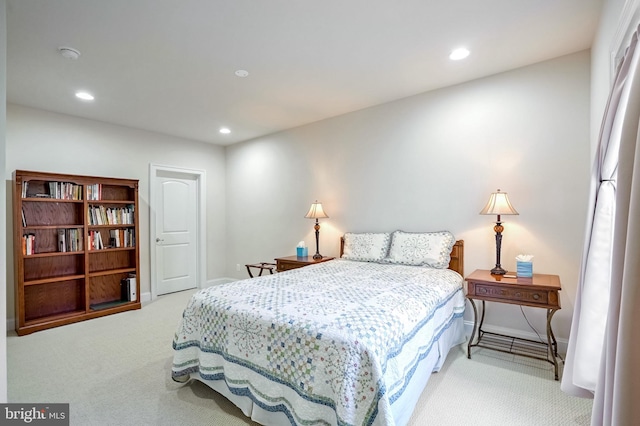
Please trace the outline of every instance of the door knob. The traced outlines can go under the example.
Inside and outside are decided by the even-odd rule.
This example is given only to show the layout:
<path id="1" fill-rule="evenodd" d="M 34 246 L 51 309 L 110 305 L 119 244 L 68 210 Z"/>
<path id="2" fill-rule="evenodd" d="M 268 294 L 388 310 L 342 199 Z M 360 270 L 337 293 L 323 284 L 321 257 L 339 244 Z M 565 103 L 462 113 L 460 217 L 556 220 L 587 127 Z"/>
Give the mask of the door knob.
<path id="1" fill-rule="evenodd" d="M 156 242 L 158 243 L 159 242 L 165 241 L 164 240 L 160 238 L 156 238 Z"/>

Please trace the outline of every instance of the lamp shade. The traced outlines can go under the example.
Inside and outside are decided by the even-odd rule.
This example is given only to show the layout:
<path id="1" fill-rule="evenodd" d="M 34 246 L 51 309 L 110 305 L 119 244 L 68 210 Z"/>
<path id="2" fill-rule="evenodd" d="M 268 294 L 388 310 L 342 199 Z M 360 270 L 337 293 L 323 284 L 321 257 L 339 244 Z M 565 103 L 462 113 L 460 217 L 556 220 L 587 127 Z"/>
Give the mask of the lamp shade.
<path id="1" fill-rule="evenodd" d="M 492 193 L 487 203 L 480 213 L 482 215 L 517 215 L 519 214 L 513 207 L 509 201 L 508 197 L 506 192 L 501 192 L 499 188 L 496 192 Z"/>
<path id="2" fill-rule="evenodd" d="M 316 200 L 311 206 L 309 210 L 305 216 L 305 218 L 316 219 L 323 218 L 327 218 L 329 217 L 324 211 L 321 203 Z"/>

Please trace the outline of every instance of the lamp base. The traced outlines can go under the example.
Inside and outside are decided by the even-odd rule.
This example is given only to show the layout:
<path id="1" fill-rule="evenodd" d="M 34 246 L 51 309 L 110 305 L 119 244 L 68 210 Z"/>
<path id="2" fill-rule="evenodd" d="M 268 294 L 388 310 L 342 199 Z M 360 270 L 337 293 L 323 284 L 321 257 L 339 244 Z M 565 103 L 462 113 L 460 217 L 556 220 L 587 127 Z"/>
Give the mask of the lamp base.
<path id="1" fill-rule="evenodd" d="M 492 269 L 491 270 L 491 274 L 494 275 L 505 275 L 507 271 L 503 269 L 500 265 L 495 265 L 497 266 Z"/>
<path id="2" fill-rule="evenodd" d="M 324 257 L 318 253 L 317 253 L 313 255 L 313 259 L 321 259 Z"/>

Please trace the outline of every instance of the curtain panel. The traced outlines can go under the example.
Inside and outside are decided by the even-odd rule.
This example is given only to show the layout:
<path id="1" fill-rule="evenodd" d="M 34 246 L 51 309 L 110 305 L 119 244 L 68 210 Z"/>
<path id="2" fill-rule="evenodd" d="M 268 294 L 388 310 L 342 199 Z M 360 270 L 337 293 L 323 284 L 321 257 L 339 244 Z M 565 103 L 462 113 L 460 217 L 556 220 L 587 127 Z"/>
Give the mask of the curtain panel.
<path id="1" fill-rule="evenodd" d="M 591 425 L 617 425 L 636 424 L 640 416 L 640 327 L 634 326 L 640 319 L 640 310 L 634 311 L 634 307 L 640 304 L 640 195 L 640 151 L 638 147 L 640 116 L 640 84 L 638 34 L 636 30 L 619 69 L 609 99 L 602 125 L 596 161 L 592 173 L 589 212 L 580 276 L 566 361 L 561 386 L 563 391 L 577 396 L 594 397 Z"/>

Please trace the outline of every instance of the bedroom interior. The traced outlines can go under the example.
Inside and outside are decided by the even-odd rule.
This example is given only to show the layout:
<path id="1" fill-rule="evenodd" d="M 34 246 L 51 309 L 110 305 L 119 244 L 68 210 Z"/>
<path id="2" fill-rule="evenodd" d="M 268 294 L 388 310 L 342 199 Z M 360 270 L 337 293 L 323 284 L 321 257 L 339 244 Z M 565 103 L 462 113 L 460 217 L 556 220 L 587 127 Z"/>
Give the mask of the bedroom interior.
<path id="1" fill-rule="evenodd" d="M 106 412 L 120 402 L 108 396 L 117 378 L 131 374 L 139 384 L 160 387 L 160 391 L 141 398 L 140 406 L 124 402 L 128 416 L 139 409 L 138 424 L 163 420 L 148 410 L 182 399 L 186 407 L 172 406 L 187 419 L 184 424 L 203 424 L 212 413 L 205 403 L 213 398 L 215 408 L 235 424 L 252 424 L 235 408 L 206 388 L 190 383 L 183 387 L 170 382 L 171 340 L 189 297 L 181 294 L 156 296 L 150 270 L 153 242 L 150 165 L 168 165 L 204 173 L 206 224 L 202 287 L 227 286 L 248 276 L 245 266 L 295 254 L 300 239 L 324 257 L 341 257 L 340 238 L 346 233 L 405 231 L 419 233 L 447 230 L 464 243 L 464 276 L 494 264 L 515 272 L 517 254 L 534 254 L 534 272 L 560 276 L 562 307 L 552 319 L 559 353 L 566 353 L 575 306 L 589 194 L 589 180 L 603 113 L 611 83 L 611 49 L 625 19 L 636 16 L 637 0 L 562 1 L 560 9 L 578 17 L 581 37 L 571 49 L 510 68 L 323 116 L 327 104 L 308 102 L 323 89 L 312 84 L 316 74 L 291 81 L 291 91 L 280 98 L 303 100 L 295 119 L 315 109 L 320 118 L 245 138 L 230 125 L 233 140 L 217 134 L 208 140 L 148 127 L 92 117 L 86 105 L 67 104 L 67 109 L 55 110 L 17 93 L 25 83 L 12 85 L 23 56 L 15 51 L 16 36 L 37 40 L 37 30 L 16 27 L 16 22 L 43 23 L 36 19 L 30 21 L 17 0 L 0 0 L 0 9 L 7 24 L 1 32 L 3 66 L 0 71 L 8 79 L 0 122 L 2 165 L 6 183 L 0 190 L 0 219 L 8 226 L 0 231 L 0 253 L 6 260 L 0 269 L 6 288 L 2 320 L 8 331 L 8 340 L 2 339 L 2 357 L 8 361 L 8 383 L 0 383 L 2 399 L 17 403 L 31 393 L 44 398 L 56 391 L 53 385 L 36 390 L 35 378 L 46 373 L 23 364 L 27 354 L 52 344 L 57 361 L 49 380 L 56 385 L 65 374 L 77 381 L 76 389 L 60 394 L 84 405 L 88 402 L 81 393 L 95 391 L 104 397 L 105 406 L 98 409 L 105 417 L 123 418 Z M 12 238 L 12 172 L 21 169 L 139 180 L 140 294 L 142 309 L 17 337 L 14 332 L 15 307 Z M 447 386 L 447 377 L 475 390 L 473 382 L 462 382 L 465 375 L 489 386 L 479 373 L 506 377 L 501 388 L 520 380 L 546 402 L 553 394 L 558 412 L 530 419 L 551 424 L 588 424 L 592 400 L 566 396 L 553 378 L 553 365 L 476 348 L 472 359 L 466 358 L 466 345 L 454 346 L 440 372 L 433 375 L 408 424 L 421 424 L 420 420 L 462 422 L 462 417 L 450 418 L 445 405 L 429 415 L 427 406 L 443 398 L 432 391 Z M 540 309 L 492 304 L 485 320 L 486 330 L 534 339 L 545 333 L 546 314 Z M 520 215 L 498 216 L 502 241 L 477 211 L 497 187 L 507 192 Z M 152 329 L 147 342 L 160 353 L 136 353 L 152 362 L 142 364 L 116 345 L 109 324 L 144 342 L 141 329 L 146 324 Z M 267 129 L 269 123 L 289 123 L 286 110 L 265 108 L 260 102 L 242 104 L 232 115 L 236 121 L 242 108 L 252 115 L 253 125 Z M 66 362 L 64 353 L 70 347 L 100 361 L 86 366 L 96 383 L 84 383 Z M 78 60 L 52 65 L 53 75 L 79 75 L 78 65 L 91 60 L 91 49 L 81 46 Z M 246 65 L 250 75 L 226 82 L 243 96 L 261 76 Z M 330 221 L 301 215 L 316 198 L 331 215 Z M 505 421 L 534 408 L 524 403 L 515 414 L 502 404 L 497 407 Z M 135 58 L 121 57 L 107 68 L 115 75 L 120 65 L 137 63 Z M 473 314 L 468 303 L 463 319 L 467 338 L 473 325 Z M 445 65 L 447 75 L 464 77 L 463 65 Z M 351 106 L 348 96 L 334 95 L 330 102 Z M 84 407 L 77 418 L 91 423 L 89 407 Z M 322 238 L 305 217 L 314 218 L 322 228 Z M 479 414 L 479 424 L 490 424 L 492 413 Z M 53 49 L 75 41 L 70 33 L 67 40 L 54 41 Z M 38 52 L 51 64 L 65 59 L 42 53 Z M 136 93 L 129 102 L 138 106 L 143 94 Z M 87 342 L 73 342 L 74 334 L 86 336 Z M 131 367 L 117 363 L 118 356 L 131 361 Z M 189 118 L 184 127 L 203 128 Z M 199 414 L 184 414 L 185 407 L 203 411 Z M 104 350 L 104 359 L 88 345 Z M 206 130 L 218 133 L 217 121 Z M 123 102 L 103 97 L 95 102 Z M 163 317 L 161 311 L 172 312 L 173 319 Z M 78 7 L 78 2 L 67 0 L 64 5 Z M 467 61 L 483 53 L 473 50 Z M 56 338 L 69 345 L 53 346 Z M 120 375 L 105 371 L 119 367 Z M 185 55 L 199 54 L 187 48 Z M 176 418 L 164 411 L 164 419 Z"/>

